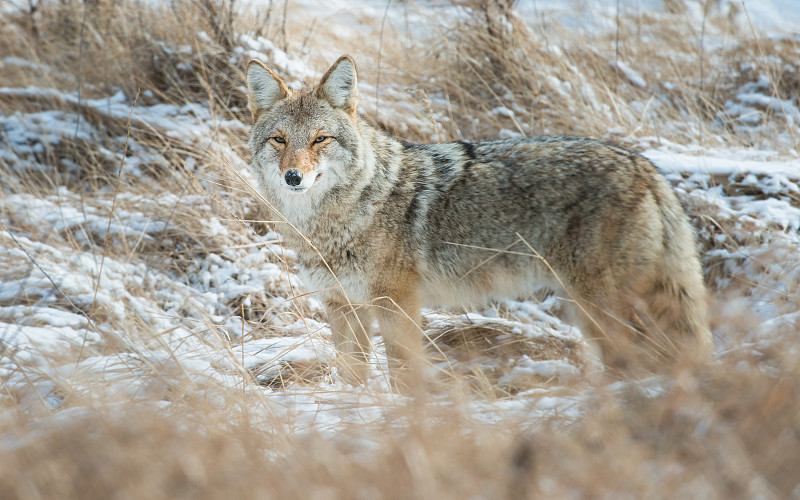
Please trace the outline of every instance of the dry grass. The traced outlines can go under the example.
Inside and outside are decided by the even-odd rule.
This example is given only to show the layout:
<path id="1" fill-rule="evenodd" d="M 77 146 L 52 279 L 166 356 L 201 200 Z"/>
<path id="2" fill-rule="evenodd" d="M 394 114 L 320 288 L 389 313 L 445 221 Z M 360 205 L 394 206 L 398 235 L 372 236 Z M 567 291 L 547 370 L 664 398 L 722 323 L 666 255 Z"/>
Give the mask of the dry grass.
<path id="1" fill-rule="evenodd" d="M 654 397 L 643 391 L 629 390 L 616 395 L 603 391 L 586 404 L 586 416 L 568 424 L 562 419 L 508 419 L 499 426 L 475 421 L 463 406 L 450 411 L 417 403 L 394 410 L 384 423 L 341 429 L 339 435 L 328 437 L 312 433 L 287 442 L 271 437 L 279 428 L 256 426 L 246 410 L 234 421 L 190 405 L 187 413 L 137 407 L 75 414 L 58 425 L 41 428 L 18 418 L 4 421 L 4 446 L 0 454 L 0 490 L 5 498 L 220 498 L 232 495 L 243 498 L 469 498 L 528 498 L 536 495 L 651 498 L 787 498 L 796 487 L 798 389 L 796 362 L 789 366 L 779 352 L 769 352 L 759 359 L 781 375 L 766 375 L 763 370 L 707 370 L 692 384 L 678 385 L 665 397 Z M 365 439 L 373 443 L 367 452 L 362 444 Z"/>
<path id="2" fill-rule="evenodd" d="M 320 72 L 330 60 L 314 46 L 354 54 L 361 70 L 363 111 L 377 124 L 409 140 L 479 139 L 504 134 L 577 133 L 609 138 L 631 145 L 753 146 L 789 154 L 799 152 L 784 117 L 772 108 L 763 110 L 759 127 L 745 128 L 725 111 L 740 87 L 766 73 L 777 97 L 799 105 L 800 40 L 758 38 L 710 12 L 707 27 L 735 41 L 725 46 L 699 44 L 699 31 L 679 8 L 668 14 L 622 13 L 618 35 L 584 35 L 553 22 L 523 22 L 505 1 L 464 4 L 474 13 L 444 27 L 431 25 L 435 42 L 424 44 L 371 16 L 362 34 L 337 38 L 335 25 L 305 26 L 302 10 L 276 1 L 256 17 L 237 15 L 236 2 L 182 0 L 165 4 L 68 0 L 33 2 L 37 10 L 5 14 L 0 53 L 35 63 L 35 67 L 2 60 L 0 118 L 60 110 L 62 123 L 77 130 L 53 141 L 31 136 L 29 152 L 0 157 L 2 244 L 9 251 L 0 258 L 0 291 L 19 282 L 20 292 L 0 299 L 0 318 L 4 323 L 48 328 L 47 308 L 65 313 L 83 334 L 82 342 L 41 348 L 0 343 L 0 498 L 530 498 L 535 496 L 610 498 L 785 498 L 799 495 L 796 466 L 800 461 L 800 354 L 797 349 L 800 272 L 796 247 L 785 231 L 727 211 L 702 194 L 707 188 L 688 178 L 675 184 L 700 234 L 706 277 L 714 297 L 714 328 L 721 346 L 713 364 L 660 379 L 590 386 L 580 374 L 584 359 L 575 340 L 518 333 L 507 322 L 526 322 L 503 304 L 493 306 L 497 321 L 476 324 L 454 311 L 426 327 L 433 359 L 445 374 L 443 388 L 412 401 L 371 388 L 351 389 L 329 385 L 334 366 L 325 356 L 269 359 L 250 365 L 243 345 L 297 337 L 299 346 L 328 341 L 320 307 L 290 280 L 277 278 L 264 289 L 246 288 L 216 301 L 202 297 L 220 269 L 271 269 L 290 274 L 294 258 L 273 239 L 276 224 L 231 171 L 246 163 L 246 111 L 242 71 L 249 54 L 240 50 L 242 34 L 275 42 L 262 56 L 280 65 L 282 49 Z M 169 104 L 198 119 L 161 123 L 146 115 L 122 113 L 92 101 L 119 93 L 138 110 Z M 740 178 L 709 179 L 728 197 L 783 198 L 798 207 L 796 191 L 766 192 Z M 577 371 L 559 376 L 513 372 L 519 359 L 562 360 Z M 317 427 L 308 423 L 324 404 L 345 416 Z M 761 325 L 757 311 L 767 306 L 784 315 L 781 323 Z M 635 69 L 646 82 L 639 87 L 615 61 Z M 204 124 L 204 134 L 180 133 L 185 123 Z M 22 90 L 30 86 L 61 91 L 35 94 Z M 134 231 L 122 230 L 143 220 L 149 224 Z M 241 339 L 230 324 L 249 331 Z"/>
<path id="3" fill-rule="evenodd" d="M 605 35 L 564 26 L 555 21 L 523 19 L 511 8 L 512 2 L 459 2 L 469 14 L 441 35 L 433 64 L 425 64 L 427 76 L 435 76 L 436 84 L 428 92 L 446 94 L 449 138 L 492 138 L 502 129 L 521 135 L 573 134 L 609 138 L 622 143 L 654 145 L 663 140 L 684 144 L 758 146 L 797 152 L 797 135 L 786 129 L 792 124 L 773 110 L 762 110 L 762 128 L 758 134 L 743 133 L 736 117 L 725 113 L 727 101 L 736 101 L 736 93 L 744 83 L 757 81 L 759 74 L 766 73 L 775 84 L 770 93 L 781 99 L 798 100 L 798 39 L 763 39 L 735 27 L 731 18 L 709 16 L 707 29 L 731 40 L 725 44 L 708 42 L 686 12 L 664 13 L 630 12 L 623 7 L 616 30 Z M 793 140 L 787 145 L 774 144 L 775 134 L 790 133 Z M 498 106 L 511 110 L 514 115 L 493 113 Z M 620 69 L 623 65 L 634 70 L 640 79 Z"/>

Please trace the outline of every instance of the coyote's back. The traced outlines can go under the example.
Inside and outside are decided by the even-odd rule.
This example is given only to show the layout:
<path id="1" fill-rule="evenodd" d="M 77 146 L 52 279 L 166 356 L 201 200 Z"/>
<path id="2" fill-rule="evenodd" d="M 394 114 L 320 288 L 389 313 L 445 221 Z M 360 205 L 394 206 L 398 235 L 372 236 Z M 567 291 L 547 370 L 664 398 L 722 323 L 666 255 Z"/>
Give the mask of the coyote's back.
<path id="1" fill-rule="evenodd" d="M 387 346 L 391 368 L 415 380 L 420 367 L 402 370 L 407 364 L 422 365 L 419 304 L 459 304 L 522 295 L 543 285 L 561 292 L 585 336 L 597 342 L 607 364 L 619 367 L 649 368 L 705 358 L 710 353 L 711 339 L 706 316 L 706 296 L 694 236 L 687 217 L 664 177 L 643 156 L 616 145 L 580 137 L 547 137 L 480 143 L 461 142 L 408 146 L 366 124 L 355 112 L 358 98 L 355 65 L 345 56 L 330 69 L 316 89 L 308 92 L 290 91 L 274 73 L 255 61 L 247 68 L 250 105 L 256 121 L 250 139 L 254 166 L 266 198 L 294 227 L 281 233 L 297 253 L 305 284 L 318 291 L 328 310 L 341 368 L 355 379 L 364 378 L 372 315 L 377 315 Z"/>

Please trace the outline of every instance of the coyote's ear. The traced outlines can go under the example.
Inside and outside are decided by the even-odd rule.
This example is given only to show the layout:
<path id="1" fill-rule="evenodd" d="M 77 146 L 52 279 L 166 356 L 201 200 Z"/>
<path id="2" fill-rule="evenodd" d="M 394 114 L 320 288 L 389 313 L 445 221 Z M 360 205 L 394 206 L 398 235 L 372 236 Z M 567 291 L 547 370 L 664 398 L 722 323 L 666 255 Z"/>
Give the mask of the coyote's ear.
<path id="1" fill-rule="evenodd" d="M 344 110 L 355 115 L 358 99 L 357 78 L 357 74 L 354 61 L 348 56 L 341 56 L 333 65 L 323 77 L 316 91 L 318 96 L 325 99 L 333 106 Z"/>
<path id="2" fill-rule="evenodd" d="M 289 95 L 289 90 L 283 81 L 270 69 L 258 60 L 252 59 L 248 64 L 246 77 L 249 97 L 248 105 L 255 121 L 258 117 L 260 113 L 270 108 L 278 101 L 285 98 Z"/>

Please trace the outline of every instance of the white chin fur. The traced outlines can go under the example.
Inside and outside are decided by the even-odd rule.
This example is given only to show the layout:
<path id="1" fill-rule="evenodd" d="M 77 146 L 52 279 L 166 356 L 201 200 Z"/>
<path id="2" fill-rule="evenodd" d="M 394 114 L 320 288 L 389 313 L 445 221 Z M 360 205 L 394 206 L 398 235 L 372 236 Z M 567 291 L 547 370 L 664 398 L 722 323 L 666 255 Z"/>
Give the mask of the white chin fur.
<path id="1" fill-rule="evenodd" d="M 305 174 L 300 184 L 293 187 L 286 184 L 283 174 L 269 177 L 271 191 L 276 198 L 272 200 L 281 213 L 291 222 L 301 227 L 311 218 L 317 215 L 316 210 L 317 203 L 329 186 L 325 179 L 332 173 L 325 173 L 326 165 L 322 164 L 314 171 Z"/>

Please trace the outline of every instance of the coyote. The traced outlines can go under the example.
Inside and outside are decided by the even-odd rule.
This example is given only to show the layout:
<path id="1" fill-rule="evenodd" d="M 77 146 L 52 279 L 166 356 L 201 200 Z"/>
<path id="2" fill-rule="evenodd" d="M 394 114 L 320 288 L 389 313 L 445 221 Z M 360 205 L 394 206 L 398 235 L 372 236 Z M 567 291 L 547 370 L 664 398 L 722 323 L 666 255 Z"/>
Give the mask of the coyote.
<path id="1" fill-rule="evenodd" d="M 392 381 L 403 385 L 419 381 L 424 366 L 420 304 L 448 306 L 521 296 L 543 286 L 559 292 L 585 338 L 597 343 L 606 366 L 624 369 L 701 359 L 709 355 L 712 341 L 707 319 L 706 295 L 692 226 L 667 181 L 647 159 L 623 147 L 589 138 L 565 136 L 475 142 L 459 141 L 441 144 L 407 144 L 370 125 L 356 113 L 358 98 L 356 67 L 351 57 L 343 56 L 329 69 L 313 91 L 291 91 L 274 71 L 255 59 L 248 64 L 246 80 L 254 123 L 249 140 L 253 165 L 263 196 L 284 221 L 283 240 L 296 251 L 300 276 L 308 288 L 319 293 L 329 317 L 339 370 L 349 382 L 365 381 L 372 320 L 376 316 L 385 341 Z"/>

